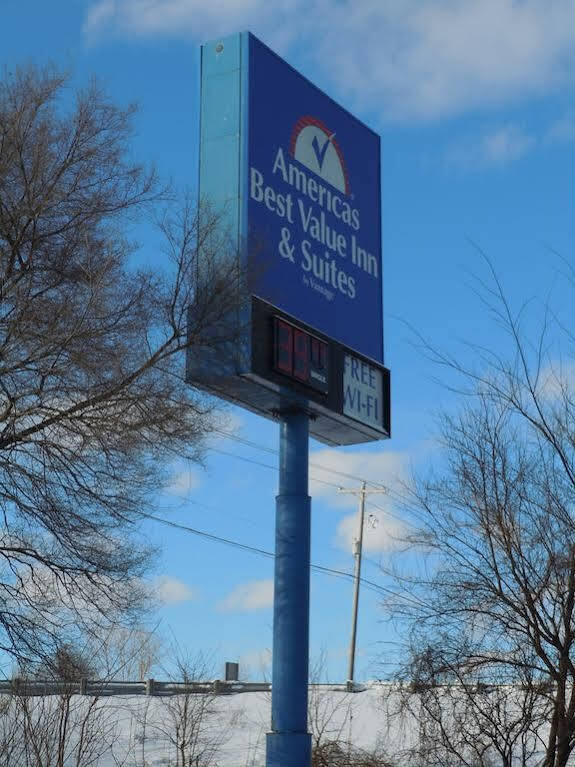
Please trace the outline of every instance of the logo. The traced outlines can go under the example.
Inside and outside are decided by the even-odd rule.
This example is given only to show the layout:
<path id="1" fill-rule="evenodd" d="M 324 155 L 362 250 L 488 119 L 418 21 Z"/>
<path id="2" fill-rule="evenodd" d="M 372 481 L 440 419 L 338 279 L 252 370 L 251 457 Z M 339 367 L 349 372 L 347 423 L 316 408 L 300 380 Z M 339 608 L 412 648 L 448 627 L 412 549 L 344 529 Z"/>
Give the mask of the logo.
<path id="1" fill-rule="evenodd" d="M 337 141 L 335 132 L 330 131 L 319 119 L 310 116 L 306 116 L 299 119 L 293 129 L 290 144 L 290 153 L 296 160 L 344 194 L 349 195 L 349 181 L 342 153 Z"/>

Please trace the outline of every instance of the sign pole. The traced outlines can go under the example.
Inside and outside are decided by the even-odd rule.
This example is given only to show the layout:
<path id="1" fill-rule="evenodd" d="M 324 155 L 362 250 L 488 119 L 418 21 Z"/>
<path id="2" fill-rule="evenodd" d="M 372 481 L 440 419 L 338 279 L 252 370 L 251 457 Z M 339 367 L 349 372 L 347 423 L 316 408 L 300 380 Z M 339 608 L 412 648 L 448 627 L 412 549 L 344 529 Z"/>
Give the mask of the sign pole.
<path id="1" fill-rule="evenodd" d="M 280 453 L 279 492 L 276 498 L 276 527 L 274 593 L 271 724 L 271 731 L 267 734 L 266 767 L 309 767 L 311 763 L 311 736 L 307 730 L 307 713 L 309 658 L 310 529 L 311 515 L 311 500 L 308 494 L 308 453 L 309 415 L 300 408 L 280 413 Z"/>

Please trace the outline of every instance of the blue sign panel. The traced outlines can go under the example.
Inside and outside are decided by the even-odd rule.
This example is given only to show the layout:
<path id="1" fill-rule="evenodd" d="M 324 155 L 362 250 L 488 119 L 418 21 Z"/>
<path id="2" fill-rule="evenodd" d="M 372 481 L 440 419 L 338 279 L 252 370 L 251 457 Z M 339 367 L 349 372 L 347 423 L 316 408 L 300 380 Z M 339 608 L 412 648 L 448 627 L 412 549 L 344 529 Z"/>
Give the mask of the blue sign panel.
<path id="1" fill-rule="evenodd" d="M 383 363 L 382 283 L 380 191 L 380 137 L 347 112 L 250 34 L 248 55 L 247 164 L 247 233 L 254 294 L 317 330 L 379 363 Z"/>

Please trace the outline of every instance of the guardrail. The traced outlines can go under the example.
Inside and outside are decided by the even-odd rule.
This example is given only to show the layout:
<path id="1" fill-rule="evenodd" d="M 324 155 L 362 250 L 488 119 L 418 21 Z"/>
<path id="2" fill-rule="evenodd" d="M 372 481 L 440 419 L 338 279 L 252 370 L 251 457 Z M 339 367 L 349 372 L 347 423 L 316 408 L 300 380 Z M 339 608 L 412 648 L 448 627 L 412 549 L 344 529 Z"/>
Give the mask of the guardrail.
<path id="1" fill-rule="evenodd" d="M 93 680 L 86 679 L 74 680 L 43 680 L 15 678 L 10 680 L 0 680 L 0 694 L 35 696 L 73 694 L 96 696 L 135 695 L 167 696 L 181 694 L 201 694 L 222 695 L 243 692 L 270 691 L 271 687 L 269 683 L 229 681 L 217 680 L 202 682 L 179 682 L 150 679 L 139 681 Z"/>
<path id="2" fill-rule="evenodd" d="M 271 682 L 249 682 L 216 680 L 201 682 L 197 681 L 187 682 L 161 681 L 153 679 L 138 681 L 92 680 L 84 679 L 71 681 L 65 680 L 43 680 L 14 678 L 9 680 L 0 680 L 0 694 L 28 696 L 67 695 L 84 695 L 98 697 L 125 695 L 172 696 L 182 694 L 197 694 L 224 695 L 253 692 L 271 692 Z M 315 684 L 310 687 L 322 687 L 333 691 L 350 692 L 359 692 L 366 688 L 356 684 L 352 690 L 349 685 Z"/>

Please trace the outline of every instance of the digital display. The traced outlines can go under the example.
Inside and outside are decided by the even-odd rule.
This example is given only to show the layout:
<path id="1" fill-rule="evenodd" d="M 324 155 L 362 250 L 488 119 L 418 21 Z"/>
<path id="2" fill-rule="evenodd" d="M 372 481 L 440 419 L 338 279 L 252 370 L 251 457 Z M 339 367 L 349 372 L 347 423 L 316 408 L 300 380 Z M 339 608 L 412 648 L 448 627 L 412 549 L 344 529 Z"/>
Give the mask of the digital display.
<path id="1" fill-rule="evenodd" d="M 278 317 L 274 317 L 274 367 L 276 371 L 322 393 L 327 393 L 329 376 L 328 363 L 328 344 L 305 331 Z"/>

